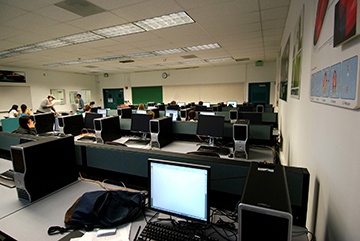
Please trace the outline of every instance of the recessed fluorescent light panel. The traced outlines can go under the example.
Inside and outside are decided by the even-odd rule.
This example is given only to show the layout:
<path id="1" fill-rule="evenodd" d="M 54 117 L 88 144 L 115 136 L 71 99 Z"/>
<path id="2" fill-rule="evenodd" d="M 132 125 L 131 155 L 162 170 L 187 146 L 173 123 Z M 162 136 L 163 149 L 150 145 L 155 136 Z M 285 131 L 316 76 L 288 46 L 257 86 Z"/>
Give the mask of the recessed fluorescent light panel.
<path id="1" fill-rule="evenodd" d="M 41 47 L 45 49 L 48 49 L 61 47 L 69 45 L 73 44 L 72 43 L 59 40 L 60 39 L 52 39 L 54 40 L 50 40 L 41 42 L 35 44 L 35 46 Z"/>
<path id="2" fill-rule="evenodd" d="M 97 34 L 108 38 L 126 35 L 142 32 L 146 31 L 145 30 L 131 23 L 127 24 L 125 24 L 111 27 L 100 29 L 92 31 L 92 32 Z"/>
<path id="3" fill-rule="evenodd" d="M 85 33 L 81 33 L 68 36 L 60 38 L 61 41 L 70 42 L 76 44 L 92 41 L 97 40 L 104 39 L 104 37 L 93 33 L 91 32 L 83 32 Z"/>
<path id="4" fill-rule="evenodd" d="M 152 57 L 156 55 L 150 52 L 141 52 L 139 53 L 135 53 L 126 55 L 125 57 L 132 58 L 147 57 Z"/>
<path id="5" fill-rule="evenodd" d="M 233 61 L 233 58 L 229 57 L 225 57 L 223 58 L 219 58 L 207 59 L 206 62 L 218 62 L 229 61 Z"/>
<path id="6" fill-rule="evenodd" d="M 141 20 L 133 23 L 148 31 L 159 29 L 176 26 L 192 23 L 194 23 L 194 20 L 185 12 L 177 12 L 179 13 L 174 13 L 157 17 Z"/>
<path id="7" fill-rule="evenodd" d="M 157 55 L 164 55 L 173 54 L 185 52 L 185 50 L 181 48 L 174 48 L 176 49 L 172 49 L 162 50 L 155 51 L 153 52 Z"/>
<path id="8" fill-rule="evenodd" d="M 196 46 L 186 47 L 185 49 L 188 51 L 196 51 L 205 50 L 214 49 L 221 48 L 221 47 L 218 43 L 214 43 L 212 44 L 200 45 Z"/>

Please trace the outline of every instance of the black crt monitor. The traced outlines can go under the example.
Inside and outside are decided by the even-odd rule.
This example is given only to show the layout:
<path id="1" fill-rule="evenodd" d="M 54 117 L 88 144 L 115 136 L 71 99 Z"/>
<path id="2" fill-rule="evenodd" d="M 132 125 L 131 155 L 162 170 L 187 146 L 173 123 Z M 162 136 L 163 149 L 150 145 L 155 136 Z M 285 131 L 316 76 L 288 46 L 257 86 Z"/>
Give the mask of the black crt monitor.
<path id="1" fill-rule="evenodd" d="M 166 109 L 173 110 L 179 110 L 180 108 L 180 106 L 176 104 L 175 105 L 171 104 L 169 105 L 168 105 Z"/>
<path id="2" fill-rule="evenodd" d="M 172 117 L 172 120 L 175 121 L 178 119 L 178 114 L 179 114 L 178 112 L 180 111 L 173 109 L 167 109 L 165 112 L 165 116 Z"/>
<path id="3" fill-rule="evenodd" d="M 152 119 L 152 115 L 150 114 L 141 114 L 133 113 L 131 119 L 131 126 L 130 128 L 131 132 L 144 134 L 143 135 L 143 139 L 145 139 L 147 133 L 150 133 L 150 120 Z"/>
<path id="4" fill-rule="evenodd" d="M 43 113 L 35 114 L 33 115 L 33 119 L 36 123 L 35 126 L 38 134 L 41 134 L 54 131 L 55 117 L 54 113 L 50 112 L 48 113 Z"/>
<path id="5" fill-rule="evenodd" d="M 120 117 L 121 115 L 121 118 L 126 119 L 131 119 L 132 112 L 132 108 L 128 107 L 129 108 L 123 108 L 117 109 L 117 113 Z"/>
<path id="6" fill-rule="evenodd" d="M 203 105 L 196 105 L 195 107 L 195 111 L 207 111 L 207 106 Z"/>
<path id="7" fill-rule="evenodd" d="M 74 136 L 81 134 L 81 131 L 84 127 L 84 119 L 82 114 L 77 114 L 75 115 L 71 115 L 58 117 L 59 127 L 60 131 L 66 134 L 70 134 Z"/>
<path id="8" fill-rule="evenodd" d="M 224 116 L 212 115 L 200 115 L 198 116 L 197 129 L 196 134 L 200 136 L 210 137 L 210 139 L 209 144 L 213 146 L 215 142 L 214 141 L 215 138 L 221 138 L 223 137 L 224 129 L 224 124 L 225 118 Z"/>
<path id="9" fill-rule="evenodd" d="M 238 117 L 238 119 L 246 119 L 250 120 L 250 125 L 253 124 L 262 124 L 262 113 L 254 112 L 239 112 Z"/>
<path id="10" fill-rule="evenodd" d="M 207 166 L 167 160 L 163 160 L 148 158 L 149 196 L 149 207 L 154 210 L 187 219 L 203 222 L 210 222 L 209 212 L 210 213 L 209 197 L 210 189 L 211 167 Z"/>
<path id="11" fill-rule="evenodd" d="M 102 114 L 95 113 L 89 112 L 91 113 L 86 112 L 88 113 L 85 113 L 84 124 L 84 128 L 91 132 L 95 131 L 94 123 L 94 119 L 99 118 L 103 117 L 102 116 Z"/>

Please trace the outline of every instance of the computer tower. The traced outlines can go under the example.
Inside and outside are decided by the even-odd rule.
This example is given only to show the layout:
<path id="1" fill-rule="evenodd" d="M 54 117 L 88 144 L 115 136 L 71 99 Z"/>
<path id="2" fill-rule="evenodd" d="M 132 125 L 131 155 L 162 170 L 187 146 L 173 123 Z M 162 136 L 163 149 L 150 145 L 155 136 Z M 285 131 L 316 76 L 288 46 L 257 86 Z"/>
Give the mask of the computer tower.
<path id="1" fill-rule="evenodd" d="M 240 120 L 233 124 L 233 130 L 234 150 L 234 157 L 246 159 L 250 158 L 249 157 L 249 124 L 250 124 L 249 120 Z"/>
<path id="2" fill-rule="evenodd" d="M 151 143 L 150 143 L 152 147 L 161 148 L 165 146 L 173 141 L 173 129 L 172 125 L 173 125 L 171 117 L 161 117 L 159 118 L 150 120 L 150 129 Z"/>
<path id="3" fill-rule="evenodd" d="M 292 241 L 292 218 L 291 209 L 286 176 L 284 166 L 280 165 L 266 164 L 255 162 L 251 162 L 240 204 L 238 206 L 238 241 L 265 240 Z"/>
<path id="4" fill-rule="evenodd" d="M 94 119 L 95 134 L 97 143 L 104 143 L 108 141 L 112 141 L 121 138 L 120 117 L 118 116 L 113 116 L 111 117 L 106 117 Z"/>
<path id="5" fill-rule="evenodd" d="M 181 109 L 180 112 L 180 117 L 181 121 L 186 121 L 187 119 L 187 117 L 188 109 Z"/>
<path id="6" fill-rule="evenodd" d="M 11 155 L 14 172 L 14 180 L 16 187 L 17 194 L 19 199 L 28 202 L 32 202 L 49 194 L 77 180 L 78 178 L 78 171 L 76 165 L 76 160 L 74 140 L 74 136 L 66 136 L 68 137 L 56 138 L 46 138 L 14 146 L 11 146 Z"/>
<path id="7" fill-rule="evenodd" d="M 238 118 L 238 113 L 237 109 L 235 110 L 230 110 L 229 113 L 229 117 L 230 123 L 234 123 L 237 122 Z"/>

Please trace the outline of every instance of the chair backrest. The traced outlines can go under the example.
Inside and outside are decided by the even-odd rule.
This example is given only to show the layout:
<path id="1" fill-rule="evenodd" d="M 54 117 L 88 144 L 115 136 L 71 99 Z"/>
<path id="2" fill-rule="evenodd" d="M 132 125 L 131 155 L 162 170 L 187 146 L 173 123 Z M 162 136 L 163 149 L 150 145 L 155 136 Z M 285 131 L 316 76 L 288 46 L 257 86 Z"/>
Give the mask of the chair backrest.
<path id="1" fill-rule="evenodd" d="M 9 118 L 1 119 L 2 131 L 10 133 L 15 130 L 19 127 L 19 117 L 15 117 L 17 118 Z"/>

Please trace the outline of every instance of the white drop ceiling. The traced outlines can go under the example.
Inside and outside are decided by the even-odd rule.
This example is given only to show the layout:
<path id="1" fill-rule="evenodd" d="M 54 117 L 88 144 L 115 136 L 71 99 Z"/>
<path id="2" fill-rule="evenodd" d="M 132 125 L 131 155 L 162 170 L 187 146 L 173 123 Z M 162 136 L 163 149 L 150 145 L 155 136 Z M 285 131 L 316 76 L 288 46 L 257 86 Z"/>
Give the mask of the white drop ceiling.
<path id="1" fill-rule="evenodd" d="M 253 62 L 260 60 L 267 61 L 275 60 L 279 54 L 280 43 L 288 11 L 290 0 L 86 0 L 0 0 L 0 64 L 2 70 L 11 70 L 15 68 L 28 68 L 90 74 L 132 72 L 189 68 L 220 65 L 232 65 Z M 13 56 L 1 55 L 8 50 L 80 33 L 88 32 L 107 27 L 125 24 L 147 19 L 185 11 L 195 22 L 188 24 L 98 40 L 80 44 L 76 44 L 29 53 L 18 54 Z M 153 52 L 211 44 L 219 44 L 220 48 L 175 53 L 159 54 Z M 57 6 L 62 2 L 77 7 L 78 11 L 90 4 L 103 10 L 101 12 L 84 17 L 88 12 L 84 11 L 78 14 Z M 136 56 L 144 53 L 151 53 L 153 56 Z M 99 62 L 102 58 L 109 58 L 110 60 Z"/>

